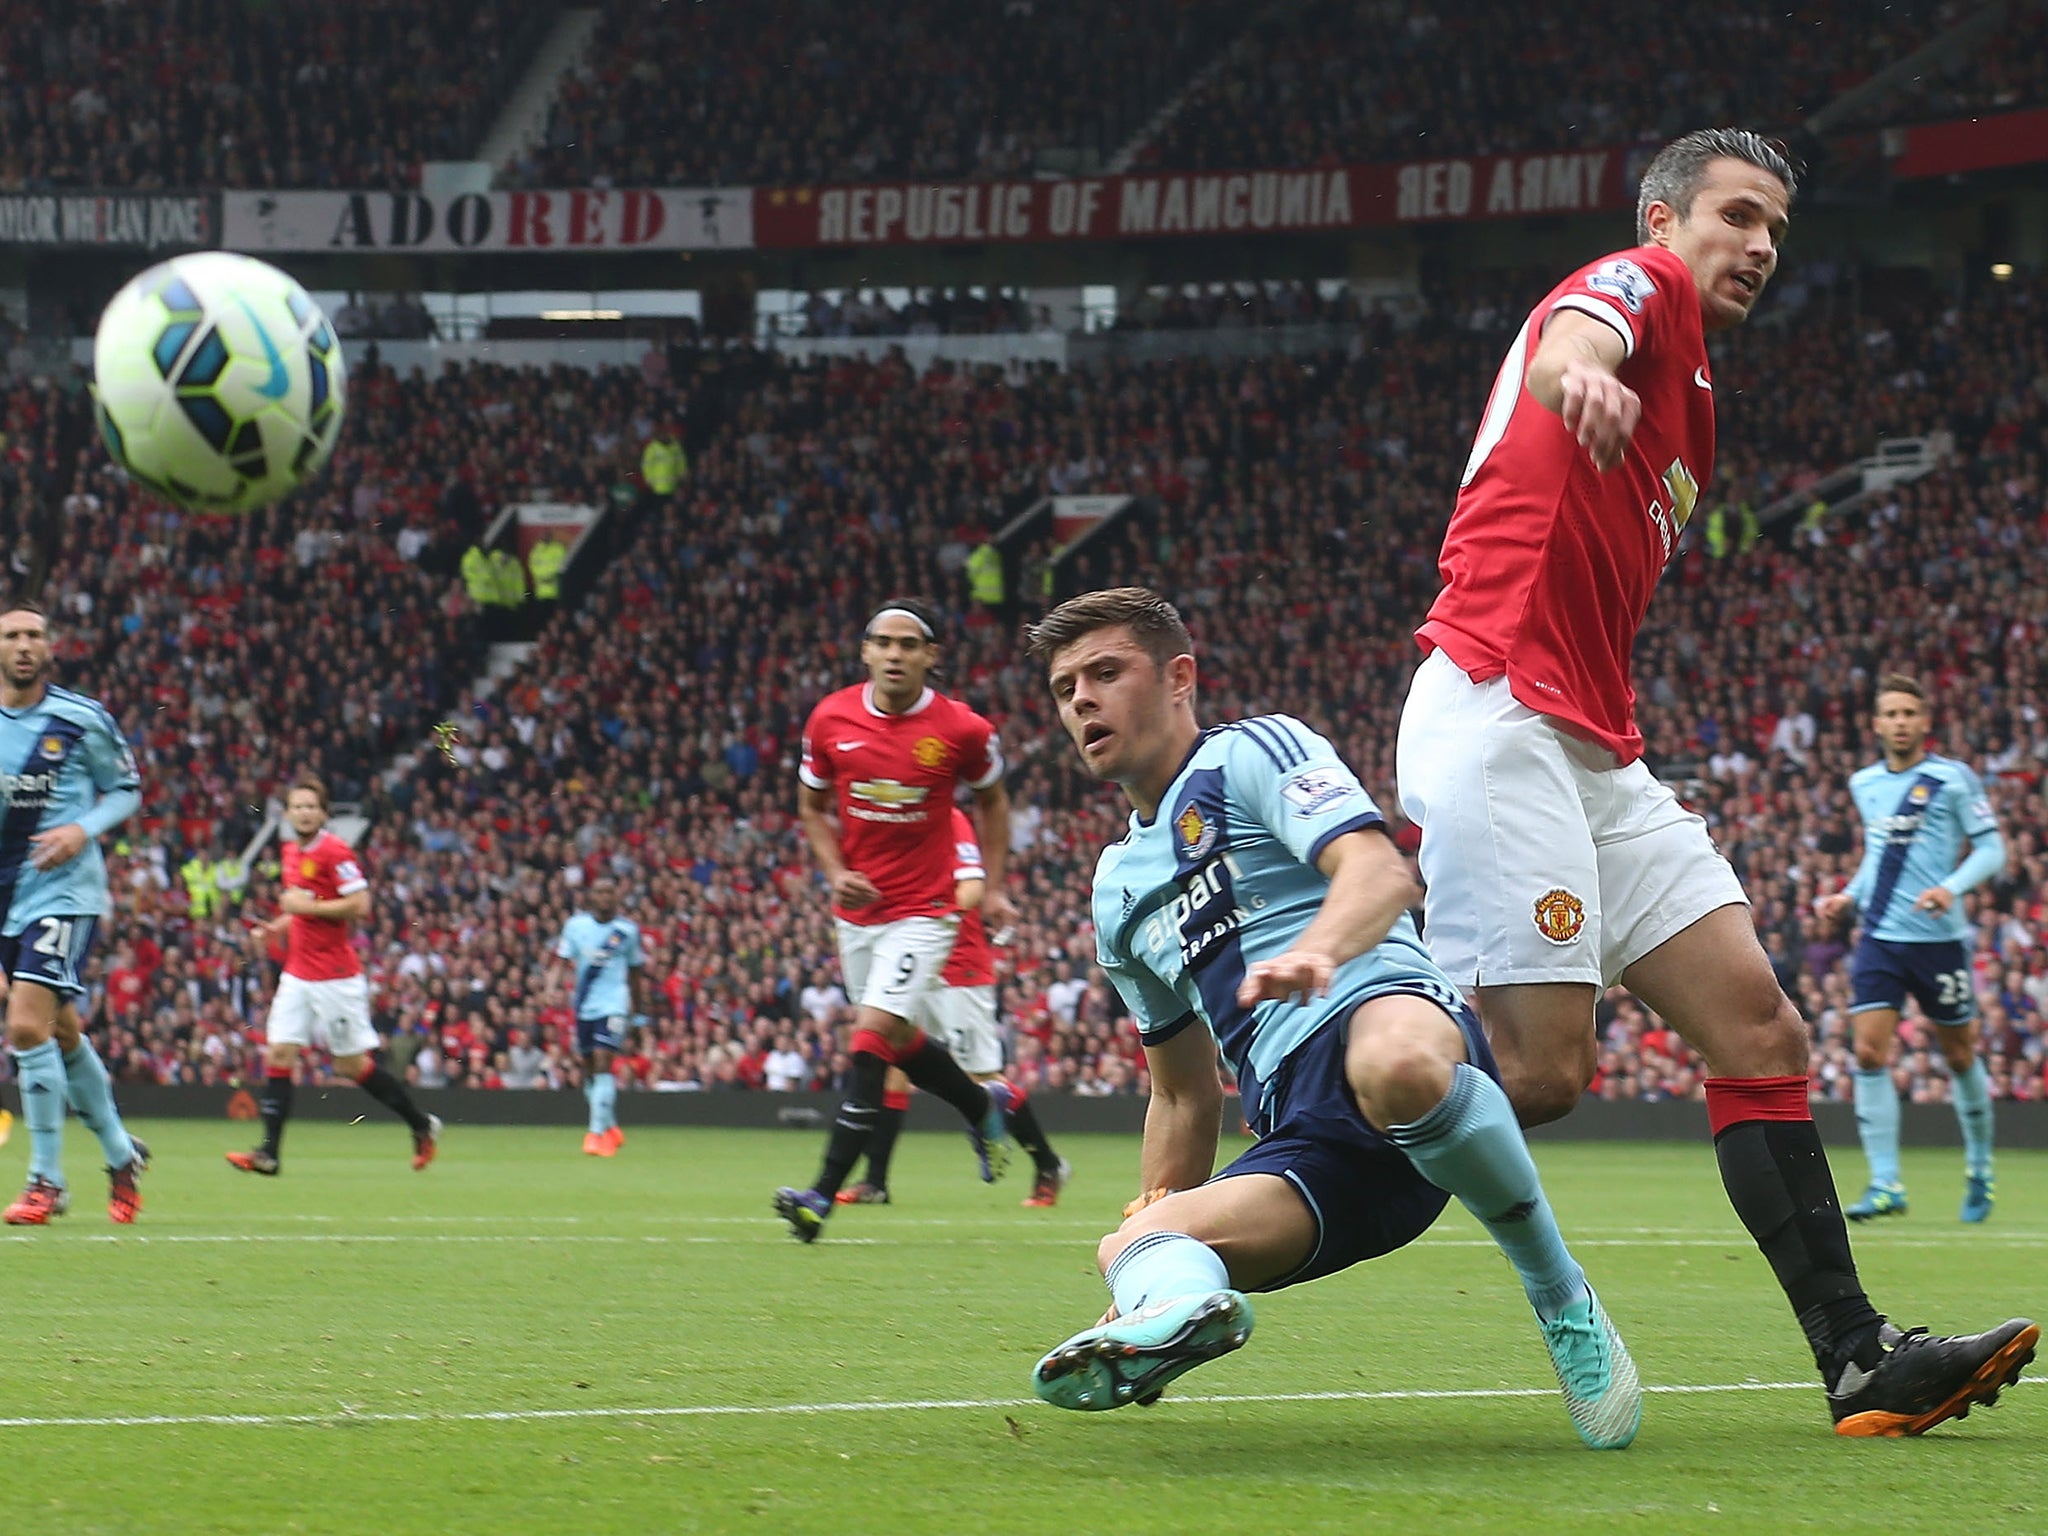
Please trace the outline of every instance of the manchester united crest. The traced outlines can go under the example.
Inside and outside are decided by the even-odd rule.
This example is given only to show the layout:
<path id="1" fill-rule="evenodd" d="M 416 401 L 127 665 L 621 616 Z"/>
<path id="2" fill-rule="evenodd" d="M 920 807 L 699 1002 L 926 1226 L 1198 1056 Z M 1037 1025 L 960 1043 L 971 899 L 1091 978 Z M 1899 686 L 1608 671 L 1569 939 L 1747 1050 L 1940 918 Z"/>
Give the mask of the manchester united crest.
<path id="1" fill-rule="evenodd" d="M 319 870 L 317 862 L 309 857 L 301 859 L 300 867 L 302 879 L 311 881 L 317 877 Z"/>
<path id="2" fill-rule="evenodd" d="M 951 758 L 952 750 L 946 741 L 936 736 L 924 736 L 913 745 L 912 754 L 919 766 L 928 770 L 938 770 L 945 767 Z"/>
<path id="3" fill-rule="evenodd" d="M 1545 939 L 1554 944 L 1565 945 L 1574 942 L 1583 930 L 1585 919 L 1585 908 L 1581 898 L 1562 887 L 1548 889 L 1534 901 L 1533 918 L 1536 927 Z"/>
<path id="4" fill-rule="evenodd" d="M 1204 818 L 1198 806 L 1190 802 L 1174 823 L 1182 844 L 1184 856 L 1190 859 L 1200 859 L 1209 852 L 1215 841 L 1216 828 Z"/>

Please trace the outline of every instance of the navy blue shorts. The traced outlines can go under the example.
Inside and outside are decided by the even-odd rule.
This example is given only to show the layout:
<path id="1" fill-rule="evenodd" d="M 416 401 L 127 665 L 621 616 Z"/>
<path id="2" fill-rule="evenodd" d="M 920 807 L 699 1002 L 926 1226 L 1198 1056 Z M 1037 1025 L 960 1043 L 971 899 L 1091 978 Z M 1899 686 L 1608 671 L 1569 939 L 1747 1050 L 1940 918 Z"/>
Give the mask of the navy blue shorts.
<path id="1" fill-rule="evenodd" d="M 1955 1028 L 1967 1024 L 1978 1016 L 1970 954 L 1960 941 L 1920 942 L 1889 941 L 1866 936 L 1859 941 L 1851 962 L 1852 1013 L 1885 1008 L 1901 1011 L 1909 994 L 1933 1023 Z"/>
<path id="2" fill-rule="evenodd" d="M 91 916 L 64 916 L 33 919 L 17 934 L 0 936 L 0 964 L 11 981 L 29 981 L 45 987 L 65 998 L 78 998 L 85 990 L 78 977 L 90 953 L 98 920 Z"/>
<path id="3" fill-rule="evenodd" d="M 1271 1129 L 1216 1177 L 1260 1173 L 1278 1175 L 1293 1184 L 1316 1218 L 1317 1247 L 1295 1272 L 1256 1288 L 1268 1291 L 1324 1277 L 1407 1245 L 1429 1228 L 1445 1208 L 1450 1195 L 1425 1179 L 1401 1149 L 1363 1117 L 1344 1073 L 1344 1058 L 1349 1033 L 1347 1020 L 1319 1030 L 1290 1057 L 1267 1094 Z M 1449 1011 L 1464 1035 L 1469 1061 L 1498 1083 L 1500 1074 L 1476 1016 L 1464 1006 Z"/>
<path id="4" fill-rule="evenodd" d="M 624 1015 L 579 1018 L 576 1023 L 577 1054 L 587 1057 L 597 1050 L 617 1052 L 623 1048 L 629 1027 L 629 1018 Z"/>

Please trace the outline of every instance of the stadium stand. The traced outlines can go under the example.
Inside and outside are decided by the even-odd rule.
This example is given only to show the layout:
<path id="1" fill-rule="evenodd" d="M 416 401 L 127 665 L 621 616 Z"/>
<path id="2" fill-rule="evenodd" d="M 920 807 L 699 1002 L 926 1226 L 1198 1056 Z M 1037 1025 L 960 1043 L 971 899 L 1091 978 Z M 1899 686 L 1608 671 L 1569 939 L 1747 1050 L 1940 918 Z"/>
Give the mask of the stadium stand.
<path id="1" fill-rule="evenodd" d="M 536 8 L 493 0 L 360 0 L 342 7 L 287 0 L 253 7 L 233 0 L 183 0 L 175 6 L 49 6 L 6 0 L 0 17 L 0 188 L 396 188 L 414 185 L 420 160 L 468 157 L 533 40 L 522 29 Z"/>
<path id="2" fill-rule="evenodd" d="M 1667 138 L 1708 118 L 1789 132 L 1808 114 L 1884 66 L 1905 57 L 1947 23 L 1952 7 L 1937 4 L 1875 5 L 1862 0 L 1817 0 L 1783 11 L 1699 10 L 1670 14 L 1606 0 L 1565 12 L 1495 0 L 1452 8 L 1412 5 L 1400 0 L 1311 0 L 1261 19 L 1227 65 L 1203 81 L 1139 155 L 1141 165 L 1190 170 L 1383 160 L 1637 143 Z"/>
<path id="3" fill-rule="evenodd" d="M 1095 169 L 1135 143 L 1139 167 L 1209 169 L 1637 143 L 1688 127 L 1702 112 L 1784 130 L 1950 25 L 1965 8 L 1949 3 L 1810 0 L 1785 17 L 1708 11 L 1673 19 L 1607 0 L 1564 16 L 1496 0 L 1446 11 L 1387 0 L 1316 0 L 1252 10 L 1214 0 L 1015 0 L 991 10 L 959 0 L 919 0 L 892 8 L 887 23 L 825 0 L 674 5 L 655 0 L 608 0 L 589 55 L 561 77 L 540 142 L 497 170 L 503 186 L 806 184 L 910 178 L 1008 177 Z M 0 18 L 0 189 L 404 188 L 416 184 L 421 161 L 469 158 L 535 52 L 553 9 L 498 0 L 370 0 L 343 7 L 188 0 L 174 7 L 75 6 L 63 26 L 44 26 L 46 8 L 5 0 Z M 1865 123 L 2002 110 L 2043 100 L 2042 15 L 2022 6 L 1994 44 L 1887 95 Z M 1585 35 L 1605 40 L 1591 66 L 1578 56 Z M 1569 66 L 1573 85 L 1561 100 L 1553 76 Z"/>
<path id="4" fill-rule="evenodd" d="M 2009 112 L 2048 104 L 2048 11 L 2035 4 L 2014 4 L 2002 24 L 1983 45 L 1900 86 L 1854 120 L 1864 125 L 1954 119 Z"/>
<path id="5" fill-rule="evenodd" d="M 1123 0 L 1110 7 L 1077 0 L 1014 0 L 996 8 L 947 0 L 916 0 L 890 8 L 887 20 L 820 0 L 698 5 L 679 19 L 676 8 L 637 0 L 615 0 L 606 10 L 590 59 L 564 77 L 543 146 L 500 172 L 508 185 L 781 185 L 853 180 L 1014 176 L 1056 168 L 1049 151 L 1108 153 L 1130 135 L 1242 26 L 1243 8 L 1212 0 Z"/>
<path id="6" fill-rule="evenodd" d="M 1529 292 L 1472 282 L 1414 331 L 1361 323 L 1350 355 L 1004 371 L 676 350 L 667 372 L 689 392 L 693 474 L 682 495 L 626 517 L 625 548 L 519 669 L 486 696 L 456 696 L 476 662 L 445 568 L 409 570 L 399 540 L 431 566 L 462 538 L 429 464 L 460 458 L 480 505 L 515 491 L 512 464 L 591 496 L 618 479 L 668 405 L 635 373 L 448 372 L 430 383 L 362 370 L 355 443 L 330 492 L 298 521 L 215 546 L 182 526 L 160 582 L 224 582 L 264 551 L 333 536 L 373 580 L 409 582 L 448 613 L 402 661 L 446 679 L 433 707 L 350 743 L 311 715 L 241 772 L 251 804 L 310 751 L 361 785 L 368 865 L 383 895 L 364 943 L 395 1054 L 418 1081 L 514 1086 L 574 1080 L 544 959 L 579 884 L 605 869 L 621 876 L 648 937 L 661 1006 L 631 1075 L 656 1090 L 757 1088 L 777 1042 L 794 1044 L 820 1085 L 834 1078 L 839 1017 L 829 920 L 791 811 L 789 764 L 808 703 L 856 673 L 853 638 L 878 593 L 933 590 L 954 616 L 947 682 L 999 721 L 1014 768 L 1019 926 L 1002 983 L 1021 1075 L 1035 1087 L 1095 1094 L 1142 1090 L 1142 1062 L 1089 955 L 1086 871 L 1121 821 L 1114 798 L 1079 778 L 1005 618 L 969 609 L 959 575 L 969 549 L 1014 506 L 1047 489 L 1132 491 L 1156 500 L 1107 539 L 1084 576 L 1158 583 L 1189 612 L 1202 643 L 1210 713 L 1290 708 L 1333 736 L 1389 808 L 1394 718 L 1415 653 L 1406 631 L 1433 588 L 1435 542 L 1487 379 Z M 1858 843 L 1841 782 L 1867 756 L 1862 721 L 1870 678 L 1894 664 L 1918 669 L 1937 690 L 1942 747 L 1982 768 L 2015 851 L 2005 877 L 1972 896 L 1992 1077 L 2004 1097 L 2048 1092 L 2048 725 L 2040 711 L 2047 377 L 2028 319 L 2048 296 L 2038 283 L 1997 284 L 1928 326 L 1843 325 L 1844 276 L 1717 356 L 1737 465 L 1724 495 L 1763 498 L 1869 445 L 1856 437 L 1945 415 L 1955 448 L 1947 469 L 1841 515 L 1713 558 L 1694 527 L 1638 657 L 1644 721 L 1658 769 L 1686 785 L 1746 877 L 1773 961 L 1817 1027 L 1816 1092 L 1847 1095 L 1842 947 L 1808 919 L 1812 896 L 1853 869 Z M 197 920 L 176 888 L 187 829 L 161 810 L 119 867 L 133 916 L 96 982 L 127 1076 L 199 1081 L 238 1069 L 265 994 L 224 910 Z M 1694 1094 L 1699 1064 L 1629 997 L 1605 1002 L 1601 1095 L 1660 1098 Z M 316 564 L 298 590 L 331 617 L 305 679 L 337 693 L 388 644 Z M 362 764 L 447 709 L 462 737 L 388 784 Z M 185 721 L 145 735 L 147 776 L 211 759 Z M 1946 1092 L 1919 1034 L 1899 1066 L 1911 1097 Z M 1938 627 L 1907 623 L 1893 598 L 1912 586 L 1945 604 Z M 306 686 L 274 665 L 252 698 L 265 714 Z M 243 900 L 265 906 L 271 885 L 259 864 Z M 62 567 L 74 593 L 91 567 L 82 552 Z M 87 684 L 127 698 L 118 678 L 87 672 Z M 415 444 L 427 420 L 454 441 Z"/>

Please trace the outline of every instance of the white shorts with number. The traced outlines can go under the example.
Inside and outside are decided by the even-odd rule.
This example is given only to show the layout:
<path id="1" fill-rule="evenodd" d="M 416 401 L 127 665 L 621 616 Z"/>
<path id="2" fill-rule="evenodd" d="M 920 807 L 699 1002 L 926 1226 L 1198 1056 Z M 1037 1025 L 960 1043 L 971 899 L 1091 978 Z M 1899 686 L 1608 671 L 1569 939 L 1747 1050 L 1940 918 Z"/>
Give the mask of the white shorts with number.
<path id="1" fill-rule="evenodd" d="M 1439 649 L 1419 666 L 1404 707 L 1397 744 L 1397 774 L 1403 810 L 1422 828 L 1420 867 L 1426 885 L 1425 940 L 1436 961 L 1460 987 L 1553 982 L 1614 983 L 1631 964 L 1705 915 L 1746 898 L 1732 868 L 1714 846 L 1701 817 L 1685 809 L 1640 759 L 1622 767 L 1606 749 L 1575 737 L 1513 697 L 1506 676 L 1476 684 Z"/>
<path id="2" fill-rule="evenodd" d="M 265 1024 L 267 1038 L 270 1043 L 323 1047 L 336 1057 L 360 1056 L 376 1049 L 380 1040 L 371 1022 L 368 983 L 365 975 L 322 980 L 307 980 L 287 974 L 281 978 Z"/>
<path id="3" fill-rule="evenodd" d="M 864 926 L 837 918 L 838 942 L 846 993 L 857 1006 L 869 1007 L 909 1022 L 919 1019 L 925 997 L 940 986 L 940 975 L 951 953 L 960 925 L 957 917 L 918 917 Z"/>
<path id="4" fill-rule="evenodd" d="M 927 995 L 917 1024 L 940 1037 L 966 1073 L 983 1076 L 1000 1073 L 1005 1059 L 998 1019 L 994 985 L 962 986 L 940 986 Z"/>

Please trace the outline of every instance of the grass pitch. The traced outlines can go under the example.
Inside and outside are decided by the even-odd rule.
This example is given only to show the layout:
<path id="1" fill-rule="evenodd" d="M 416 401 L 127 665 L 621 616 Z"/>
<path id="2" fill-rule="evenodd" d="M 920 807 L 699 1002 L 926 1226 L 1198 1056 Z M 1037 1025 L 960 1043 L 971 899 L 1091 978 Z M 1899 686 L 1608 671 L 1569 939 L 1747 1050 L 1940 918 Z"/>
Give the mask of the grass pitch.
<path id="1" fill-rule="evenodd" d="M 617 1160 L 582 1158 L 575 1131 L 452 1127 L 436 1166 L 415 1176 L 397 1125 L 294 1125 L 282 1179 L 238 1175 L 220 1160 L 251 1128 L 183 1122 L 140 1126 L 157 1153 L 138 1227 L 108 1225 L 90 1136 L 68 1130 L 76 1209 L 48 1230 L 5 1230 L 8 1361 L 0 1391 L 12 1530 L 55 1533 L 769 1532 L 1026 1533 L 1422 1530 L 1432 1532 L 2048 1531 L 2048 1390 L 2026 1381 L 1998 1407 L 1916 1441 L 1845 1442 L 1832 1436 L 1808 1355 L 1768 1271 L 1727 1208 L 1708 1147 L 1544 1144 L 1538 1155 L 1566 1228 L 1653 1387 L 1640 1439 L 1627 1453 L 1590 1454 L 1574 1438 L 1512 1271 L 1456 1206 L 1418 1246 L 1337 1278 L 1259 1301 L 1258 1331 L 1246 1350 L 1182 1379 L 1158 1408 L 1073 1416 L 1036 1403 L 1027 1379 L 1035 1355 L 1100 1314 L 1092 1248 L 1135 1183 L 1135 1141 L 1071 1139 L 1077 1178 L 1056 1210 L 1022 1210 L 1023 1172 L 991 1190 L 976 1183 L 963 1137 L 908 1135 L 898 1153 L 893 1207 L 842 1209 L 815 1247 L 794 1244 L 767 1209 L 772 1186 L 810 1176 L 818 1133 L 634 1130 Z M 1899 1321 L 1954 1332 L 2048 1309 L 2048 1154 L 2004 1154 L 1997 1216 L 1981 1230 L 1959 1226 L 1960 1156 L 1908 1155 L 1913 1215 L 1856 1232 L 1865 1282 Z M 19 1127 L 0 1176 L 22 1177 Z M 1852 1150 L 1836 1152 L 1845 1185 L 1862 1170 Z"/>

